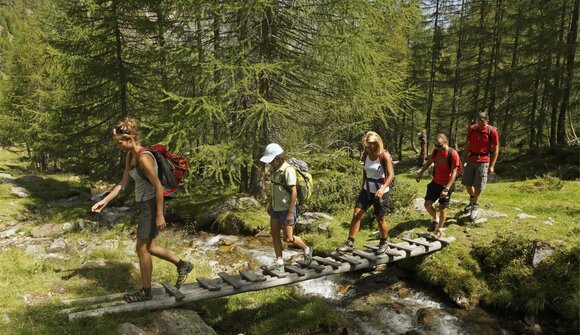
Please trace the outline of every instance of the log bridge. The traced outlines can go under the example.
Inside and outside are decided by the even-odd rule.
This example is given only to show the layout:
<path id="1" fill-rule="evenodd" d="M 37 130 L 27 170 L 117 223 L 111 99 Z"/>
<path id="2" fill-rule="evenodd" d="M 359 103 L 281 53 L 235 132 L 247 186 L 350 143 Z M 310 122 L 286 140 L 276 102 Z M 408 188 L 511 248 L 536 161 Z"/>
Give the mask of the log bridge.
<path id="1" fill-rule="evenodd" d="M 334 253 L 327 257 L 314 256 L 312 262 L 308 265 L 301 261 L 285 265 L 284 270 L 262 271 L 258 273 L 247 269 L 239 271 L 238 275 L 231 275 L 225 272 L 218 273 L 219 278 L 210 279 L 200 277 L 196 278 L 196 282 L 185 284 L 179 289 L 167 282 L 162 283 L 162 287 L 153 287 L 153 300 L 132 303 L 128 303 L 123 300 L 124 293 L 120 293 L 103 296 L 66 300 L 61 301 L 68 307 L 61 312 L 68 314 L 69 320 L 90 317 L 97 317 L 106 314 L 145 310 L 158 310 L 176 307 L 188 303 L 254 291 L 347 272 L 371 269 L 377 265 L 385 264 L 416 256 L 427 254 L 441 249 L 448 244 L 454 241 L 455 237 L 449 237 L 438 240 L 427 234 L 420 234 L 417 239 L 402 238 L 402 243 L 389 243 L 389 249 L 384 255 L 375 255 L 374 251 L 378 247 L 373 245 L 365 245 L 363 250 L 357 249 L 347 253 Z"/>

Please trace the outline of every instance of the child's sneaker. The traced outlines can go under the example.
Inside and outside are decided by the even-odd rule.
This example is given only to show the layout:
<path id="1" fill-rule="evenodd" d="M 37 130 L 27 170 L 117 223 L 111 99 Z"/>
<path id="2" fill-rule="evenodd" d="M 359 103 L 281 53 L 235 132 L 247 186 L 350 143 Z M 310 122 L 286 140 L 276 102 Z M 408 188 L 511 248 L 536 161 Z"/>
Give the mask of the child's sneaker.
<path id="1" fill-rule="evenodd" d="M 123 298 L 126 302 L 131 303 L 143 301 L 148 301 L 153 299 L 153 296 L 151 292 L 147 293 L 143 290 L 140 291 L 132 293 L 128 293 L 124 294 Z"/>
<path id="2" fill-rule="evenodd" d="M 175 287 L 179 289 L 184 282 L 185 282 L 189 273 L 191 272 L 193 268 L 193 264 L 189 262 L 185 262 L 184 266 L 180 268 L 177 268 L 178 276 L 177 280 L 176 281 Z"/>
<path id="3" fill-rule="evenodd" d="M 284 271 L 284 262 L 282 259 L 278 259 L 272 264 L 267 266 L 263 266 L 262 269 L 266 271 L 272 271 L 276 270 L 280 271 Z"/>

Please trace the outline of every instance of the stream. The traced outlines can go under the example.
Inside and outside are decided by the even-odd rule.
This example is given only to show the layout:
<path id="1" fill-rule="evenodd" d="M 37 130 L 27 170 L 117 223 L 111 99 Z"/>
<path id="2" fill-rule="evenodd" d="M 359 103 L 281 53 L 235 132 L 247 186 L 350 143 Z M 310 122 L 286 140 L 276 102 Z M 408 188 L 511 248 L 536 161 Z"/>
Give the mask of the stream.
<path id="1" fill-rule="evenodd" d="M 518 322 L 513 320 L 505 320 L 492 315 L 479 308 L 469 311 L 458 308 L 447 298 L 415 282 L 404 272 L 393 265 L 374 271 L 342 274 L 305 281 L 293 284 L 302 294 L 323 298 L 331 304 L 339 314 L 349 321 L 351 327 L 343 329 L 343 334 L 387 335 L 402 334 L 476 334 L 480 335 L 519 334 L 519 331 L 507 330 Z M 211 236 L 200 237 L 196 241 L 197 248 L 205 250 L 205 254 L 215 254 L 219 259 L 209 262 L 220 268 L 214 271 L 229 270 L 222 264 L 233 261 L 235 269 L 254 262 L 259 265 L 272 264 L 275 255 L 269 238 L 250 238 L 218 234 Z M 293 259 L 301 256 L 301 250 L 284 248 L 284 260 Z"/>

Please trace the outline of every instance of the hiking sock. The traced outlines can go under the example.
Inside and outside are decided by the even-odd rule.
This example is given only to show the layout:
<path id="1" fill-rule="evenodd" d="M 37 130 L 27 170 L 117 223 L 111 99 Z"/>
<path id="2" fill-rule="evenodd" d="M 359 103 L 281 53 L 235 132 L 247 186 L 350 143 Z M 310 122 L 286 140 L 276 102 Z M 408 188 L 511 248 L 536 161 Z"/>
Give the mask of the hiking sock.
<path id="1" fill-rule="evenodd" d="M 387 243 L 387 238 L 380 238 L 380 243 L 378 244 L 382 245 Z"/>
<path id="2" fill-rule="evenodd" d="M 183 268 L 186 264 L 186 262 L 181 259 L 176 263 L 176 267 L 179 268 Z"/>
<path id="3" fill-rule="evenodd" d="M 349 237 L 348 237 L 347 241 L 350 241 L 354 246 L 355 238 Z"/>
<path id="4" fill-rule="evenodd" d="M 470 196 L 470 200 L 469 203 L 470 205 L 474 205 L 474 196 Z"/>
<path id="5" fill-rule="evenodd" d="M 147 296 L 150 296 L 152 294 L 152 290 L 151 288 L 147 288 L 143 287 L 142 289 L 143 293 Z"/>

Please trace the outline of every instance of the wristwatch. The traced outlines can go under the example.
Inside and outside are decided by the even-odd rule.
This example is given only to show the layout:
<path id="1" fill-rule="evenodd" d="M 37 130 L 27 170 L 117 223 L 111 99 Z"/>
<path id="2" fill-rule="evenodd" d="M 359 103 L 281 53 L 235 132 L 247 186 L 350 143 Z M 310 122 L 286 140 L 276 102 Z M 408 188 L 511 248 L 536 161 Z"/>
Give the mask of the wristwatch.
<path id="1" fill-rule="evenodd" d="M 444 187 L 443 191 L 448 191 L 450 190 L 446 187 Z"/>

